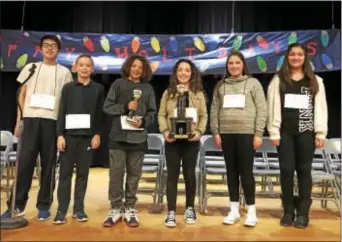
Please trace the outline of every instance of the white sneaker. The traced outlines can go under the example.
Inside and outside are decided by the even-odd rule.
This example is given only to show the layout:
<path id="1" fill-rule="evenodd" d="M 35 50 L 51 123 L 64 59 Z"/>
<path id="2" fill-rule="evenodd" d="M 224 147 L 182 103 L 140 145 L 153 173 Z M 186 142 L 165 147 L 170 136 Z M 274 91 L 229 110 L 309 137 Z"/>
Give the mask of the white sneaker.
<path id="1" fill-rule="evenodd" d="M 240 206 L 239 202 L 231 202 L 230 205 L 230 211 L 226 217 L 224 218 L 223 223 L 224 224 L 231 225 L 235 223 L 240 220 L 239 206 Z"/>
<path id="2" fill-rule="evenodd" d="M 169 211 L 167 216 L 165 220 L 165 226 L 168 227 L 176 227 L 176 215 L 175 211 L 171 210 L 172 211 Z"/>
<path id="3" fill-rule="evenodd" d="M 197 219 L 196 213 L 193 207 L 188 207 L 185 212 L 184 215 L 184 219 L 187 224 L 194 224 L 196 223 L 196 219 Z"/>
<path id="4" fill-rule="evenodd" d="M 256 209 L 255 205 L 248 205 L 247 212 L 247 217 L 244 223 L 245 226 L 250 227 L 255 227 L 257 223 L 258 222 L 256 213 Z"/>
<path id="5" fill-rule="evenodd" d="M 138 227 L 139 225 L 139 221 L 138 217 L 136 213 L 136 210 L 133 208 L 127 208 L 125 209 L 124 220 L 129 227 Z"/>
<path id="6" fill-rule="evenodd" d="M 122 214 L 120 209 L 114 209 L 110 210 L 109 214 L 106 218 L 103 224 L 104 227 L 111 227 L 113 226 L 118 222 L 122 220 Z"/>

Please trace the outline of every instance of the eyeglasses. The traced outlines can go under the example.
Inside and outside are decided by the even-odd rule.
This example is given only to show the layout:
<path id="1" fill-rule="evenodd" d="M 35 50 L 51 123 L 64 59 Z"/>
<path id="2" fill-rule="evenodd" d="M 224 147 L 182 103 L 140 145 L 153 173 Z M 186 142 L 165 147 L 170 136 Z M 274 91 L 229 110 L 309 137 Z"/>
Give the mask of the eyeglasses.
<path id="1" fill-rule="evenodd" d="M 58 48 L 57 44 L 50 44 L 44 43 L 42 46 L 42 48 L 49 49 L 49 48 L 53 49 L 57 49 Z"/>

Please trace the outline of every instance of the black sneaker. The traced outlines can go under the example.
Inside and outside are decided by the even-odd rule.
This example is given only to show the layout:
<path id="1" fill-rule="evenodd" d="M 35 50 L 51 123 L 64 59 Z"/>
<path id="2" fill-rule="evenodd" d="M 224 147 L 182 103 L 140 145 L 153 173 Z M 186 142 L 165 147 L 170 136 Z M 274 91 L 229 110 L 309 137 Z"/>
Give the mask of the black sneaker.
<path id="1" fill-rule="evenodd" d="M 137 227 L 139 226 L 139 222 L 138 218 L 136 214 L 136 210 L 133 208 L 129 208 L 125 210 L 124 219 L 124 220 L 130 228 L 131 227 Z"/>
<path id="2" fill-rule="evenodd" d="M 298 216 L 294 223 L 294 227 L 297 228 L 304 229 L 308 226 L 309 222 L 309 220 L 308 216 L 300 216 L 302 215 Z"/>
<path id="3" fill-rule="evenodd" d="M 187 224 L 192 224 L 196 223 L 196 213 L 193 207 L 188 207 L 186 211 L 185 210 L 184 219 Z"/>
<path id="4" fill-rule="evenodd" d="M 73 218 L 77 218 L 75 219 L 79 222 L 84 222 L 88 221 L 88 217 L 86 213 L 83 211 L 78 211 L 80 212 L 76 212 L 73 214 Z"/>
<path id="5" fill-rule="evenodd" d="M 280 221 L 280 225 L 285 227 L 289 227 L 292 226 L 295 219 L 295 214 L 293 213 L 284 213 L 284 214 Z"/>
<path id="6" fill-rule="evenodd" d="M 53 224 L 59 225 L 62 224 L 66 223 L 66 219 L 64 214 L 63 214 L 59 211 L 58 211 L 54 219 Z"/>
<path id="7" fill-rule="evenodd" d="M 165 226 L 168 227 L 176 227 L 176 215 L 175 211 L 171 210 L 172 211 L 169 211 L 167 216 L 165 220 Z"/>

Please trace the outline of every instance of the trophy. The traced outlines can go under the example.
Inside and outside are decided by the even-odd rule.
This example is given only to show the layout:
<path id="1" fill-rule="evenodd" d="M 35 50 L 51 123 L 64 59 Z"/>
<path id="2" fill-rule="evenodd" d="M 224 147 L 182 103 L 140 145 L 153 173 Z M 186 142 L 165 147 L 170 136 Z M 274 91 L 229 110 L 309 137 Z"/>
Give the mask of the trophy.
<path id="1" fill-rule="evenodd" d="M 178 139 L 191 139 L 194 135 L 191 130 L 191 126 L 193 119 L 193 118 L 186 117 L 186 109 L 188 101 L 188 95 L 185 95 L 185 86 L 183 85 L 177 85 L 178 98 L 177 99 L 177 117 L 174 117 L 170 118 L 171 124 L 171 128 L 169 137 L 171 138 Z"/>
<path id="2" fill-rule="evenodd" d="M 134 89 L 133 92 L 133 100 L 137 102 L 138 102 L 142 94 L 142 91 L 137 89 Z M 134 110 L 130 110 L 126 120 L 132 123 L 137 123 L 138 121 L 133 118 L 135 114 L 135 111 Z"/>

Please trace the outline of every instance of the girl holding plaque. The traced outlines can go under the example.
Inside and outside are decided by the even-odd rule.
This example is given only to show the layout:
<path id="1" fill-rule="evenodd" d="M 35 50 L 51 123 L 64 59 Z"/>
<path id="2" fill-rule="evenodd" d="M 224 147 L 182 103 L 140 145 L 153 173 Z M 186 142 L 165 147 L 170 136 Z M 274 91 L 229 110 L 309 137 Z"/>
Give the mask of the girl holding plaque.
<path id="1" fill-rule="evenodd" d="M 226 66 L 226 75 L 216 86 L 214 90 L 210 118 L 210 123 L 215 145 L 223 151 L 227 172 L 228 187 L 230 199 L 230 211 L 223 221 L 224 224 L 233 224 L 240 219 L 239 206 L 239 194 L 240 178 L 241 181 L 248 210 L 246 219 L 244 223 L 245 226 L 256 226 L 257 220 L 255 201 L 255 183 L 253 171 L 253 167 L 255 150 L 261 146 L 265 126 L 267 117 L 267 107 L 263 88 L 257 79 L 250 77 L 246 61 L 242 53 L 238 52 L 231 52 L 227 59 Z"/>
<path id="2" fill-rule="evenodd" d="M 199 142 L 200 138 L 206 129 L 207 121 L 207 114 L 206 101 L 202 84 L 200 73 L 194 64 L 190 60 L 182 59 L 175 64 L 170 80 L 170 84 L 167 90 L 163 94 L 158 115 L 159 131 L 164 134 L 165 142 L 165 150 L 167 169 L 167 193 L 168 213 L 164 223 L 168 227 L 176 227 L 176 211 L 177 189 L 181 163 L 182 160 L 183 175 L 185 180 L 186 200 L 186 210 L 184 216 L 185 223 L 194 224 L 196 221 L 196 215 L 194 207 L 194 203 L 196 190 L 196 181 L 195 170 L 199 148 Z M 182 121 L 191 119 L 189 131 L 192 135 L 187 135 L 187 131 L 182 135 L 182 129 L 187 128 L 181 126 Z M 177 127 L 181 130 L 175 131 L 171 121 L 173 119 L 177 123 Z"/>
<path id="3" fill-rule="evenodd" d="M 327 107 L 325 89 L 322 78 L 314 74 L 309 61 L 306 48 L 297 42 L 289 46 L 281 69 L 271 82 L 268 88 L 268 129 L 272 143 L 277 146 L 280 168 L 280 180 L 282 192 L 282 198 L 284 214 L 280 222 L 281 226 L 294 226 L 298 228 L 307 228 L 309 221 L 309 212 L 312 201 L 311 199 L 312 181 L 311 171 L 314 152 L 316 148 L 322 148 L 327 134 Z M 296 171 L 298 180 L 299 196 L 295 197 L 293 193 L 295 171 Z"/>

